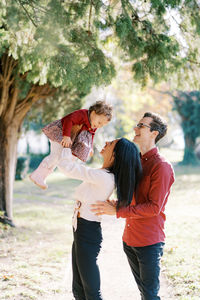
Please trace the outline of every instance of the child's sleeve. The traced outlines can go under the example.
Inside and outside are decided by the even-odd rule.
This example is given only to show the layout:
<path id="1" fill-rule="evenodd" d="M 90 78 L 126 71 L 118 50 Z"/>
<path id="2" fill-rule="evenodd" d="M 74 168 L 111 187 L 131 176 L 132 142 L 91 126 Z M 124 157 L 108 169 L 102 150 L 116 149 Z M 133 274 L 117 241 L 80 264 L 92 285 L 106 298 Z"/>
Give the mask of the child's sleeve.
<path id="1" fill-rule="evenodd" d="M 63 131 L 62 129 L 63 136 L 71 136 L 71 130 L 73 125 L 80 125 L 84 123 L 84 112 L 82 110 L 78 110 L 69 114 L 62 118 L 62 125 Z"/>

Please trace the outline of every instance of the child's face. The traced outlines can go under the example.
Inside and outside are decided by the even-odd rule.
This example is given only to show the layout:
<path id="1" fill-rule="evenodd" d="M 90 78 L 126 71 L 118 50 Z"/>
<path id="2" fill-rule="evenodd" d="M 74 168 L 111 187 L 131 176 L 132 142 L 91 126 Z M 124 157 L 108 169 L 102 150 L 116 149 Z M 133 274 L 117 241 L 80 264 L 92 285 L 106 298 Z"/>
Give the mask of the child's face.
<path id="1" fill-rule="evenodd" d="M 90 114 L 90 120 L 91 126 L 93 129 L 97 129 L 102 127 L 108 124 L 109 121 L 108 120 L 107 116 L 105 116 L 102 114 L 99 115 L 94 112 L 96 111 L 92 111 Z"/>

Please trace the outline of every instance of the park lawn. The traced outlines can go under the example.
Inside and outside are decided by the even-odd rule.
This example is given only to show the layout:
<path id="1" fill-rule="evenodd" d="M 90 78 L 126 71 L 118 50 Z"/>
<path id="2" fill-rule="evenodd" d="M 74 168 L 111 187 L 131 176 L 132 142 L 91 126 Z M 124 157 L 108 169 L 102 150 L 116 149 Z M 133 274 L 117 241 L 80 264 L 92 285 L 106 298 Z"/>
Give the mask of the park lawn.
<path id="1" fill-rule="evenodd" d="M 167 216 L 166 229 L 166 244 L 163 262 L 165 269 L 165 273 L 169 281 L 174 287 L 173 292 L 174 290 L 175 299 L 184 300 L 195 300 L 200 299 L 200 167 L 185 167 L 175 166 L 176 176 L 176 181 L 173 187 L 166 211 Z"/>
<path id="2" fill-rule="evenodd" d="M 30 182 L 28 178 L 23 181 L 15 182 L 14 205 L 14 218 L 17 228 L 13 228 L 0 226 L 1 233 L 0 234 L 0 281 L 1 299 L 13 299 L 17 300 L 30 299 L 64 299 L 65 291 L 66 271 L 66 267 L 69 262 L 69 254 L 72 240 L 71 225 L 71 219 L 73 208 L 73 191 L 78 182 L 73 180 L 67 179 L 59 173 L 53 173 L 49 180 L 49 189 L 45 191 L 39 189 Z M 165 253 L 163 257 L 163 262 L 164 272 L 169 282 L 173 287 L 174 295 L 174 299 L 181 300 L 193 300 L 200 299 L 200 233 L 199 229 L 200 217 L 200 168 L 175 167 L 176 173 L 176 178 L 166 210 L 167 217 L 166 228 L 166 240 Z M 180 158 L 180 154 L 165 153 L 175 162 L 177 158 Z"/>
<path id="3" fill-rule="evenodd" d="M 182 160 L 183 155 L 183 151 L 179 150 L 172 150 L 168 148 L 162 148 L 161 153 L 172 162 L 174 166 L 176 179 L 173 185 L 170 197 L 166 209 L 166 214 L 167 218 L 166 225 L 166 244 L 163 258 L 164 272 L 169 282 L 173 287 L 175 299 L 180 300 L 200 300 L 200 165 L 194 167 L 180 166 L 177 162 Z"/>
<path id="4" fill-rule="evenodd" d="M 49 188 L 46 192 L 38 188 L 27 178 L 23 181 L 16 181 L 14 190 L 14 220 L 17 228 L 11 228 L 6 226 L 0 225 L 0 288 L 1 294 L 0 299 L 13 299 L 17 300 L 28 299 L 59 299 L 64 298 L 66 281 L 66 274 L 67 266 L 70 262 L 69 255 L 71 247 L 72 237 L 71 220 L 73 209 L 73 197 L 72 192 L 79 182 L 68 179 L 60 173 L 53 173 L 49 180 Z"/>

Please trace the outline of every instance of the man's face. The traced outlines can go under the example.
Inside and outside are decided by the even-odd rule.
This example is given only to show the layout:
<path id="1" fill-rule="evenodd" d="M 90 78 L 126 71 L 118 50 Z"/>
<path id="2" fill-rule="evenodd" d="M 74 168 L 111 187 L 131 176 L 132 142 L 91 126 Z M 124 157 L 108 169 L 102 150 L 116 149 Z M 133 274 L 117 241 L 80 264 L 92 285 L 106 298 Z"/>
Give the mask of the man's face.
<path id="1" fill-rule="evenodd" d="M 150 117 L 143 117 L 134 128 L 135 134 L 133 141 L 134 142 L 139 146 L 143 146 L 143 145 L 147 144 L 147 145 L 154 140 L 155 142 L 155 131 L 150 131 L 150 123 L 152 122 L 152 118 Z"/>

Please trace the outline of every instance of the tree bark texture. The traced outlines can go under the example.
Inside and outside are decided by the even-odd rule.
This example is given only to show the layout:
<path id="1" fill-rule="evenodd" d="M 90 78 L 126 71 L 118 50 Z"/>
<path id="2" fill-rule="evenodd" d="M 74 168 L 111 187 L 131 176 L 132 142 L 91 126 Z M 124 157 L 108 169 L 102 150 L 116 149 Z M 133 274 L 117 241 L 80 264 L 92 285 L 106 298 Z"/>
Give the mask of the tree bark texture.
<path id="1" fill-rule="evenodd" d="M 1 130 L 1 148 L 2 150 L 0 156 L 0 166 L 1 170 L 0 185 L 1 201 L 1 205 L 0 207 L 2 211 L 4 211 L 6 217 L 8 217 L 11 221 L 13 217 L 12 212 L 14 211 L 12 210 L 13 196 L 13 186 L 15 174 L 16 160 L 16 154 L 18 135 L 18 131 L 19 125 L 14 123 L 16 122 L 11 122 L 9 126 L 5 128 L 3 134 Z M 1 125 L 1 129 L 2 131 L 2 127 Z M 3 125 L 5 124 L 0 124 Z"/>
<path id="2" fill-rule="evenodd" d="M 196 164 L 197 160 L 196 153 L 195 154 L 196 139 L 194 140 L 191 135 L 191 134 L 184 133 L 184 138 L 185 144 L 183 160 L 183 164 Z"/>
<path id="3" fill-rule="evenodd" d="M 196 164 L 197 160 L 197 157 L 195 153 L 195 149 L 197 136 L 195 137 L 191 132 L 189 129 L 189 121 L 190 121 L 188 117 L 186 119 L 185 115 L 182 110 L 182 106 L 184 105 L 184 99 L 177 99 L 177 97 L 175 101 L 176 109 L 181 118 L 181 125 L 184 135 L 184 140 L 185 144 L 184 151 L 183 159 L 181 163 L 181 164 L 186 165 L 192 164 Z M 185 103 L 185 109 L 187 109 L 187 105 Z"/>
<path id="4" fill-rule="evenodd" d="M 0 209 L 9 220 L 12 220 L 13 216 L 13 210 L 12 206 L 13 202 L 13 186 L 15 175 L 17 152 L 17 143 L 20 135 L 21 125 L 27 113 L 31 108 L 34 103 L 41 99 L 44 99 L 51 95 L 56 91 L 47 84 L 40 86 L 36 84 L 32 85 L 26 95 L 23 99 L 19 97 L 20 91 L 18 85 L 17 86 L 16 74 L 18 70 L 18 62 L 11 57 L 13 56 L 8 56 L 8 52 L 4 54 L 0 59 L 0 150 Z M 22 75 L 18 74 L 22 80 L 26 80 L 26 74 Z"/>

